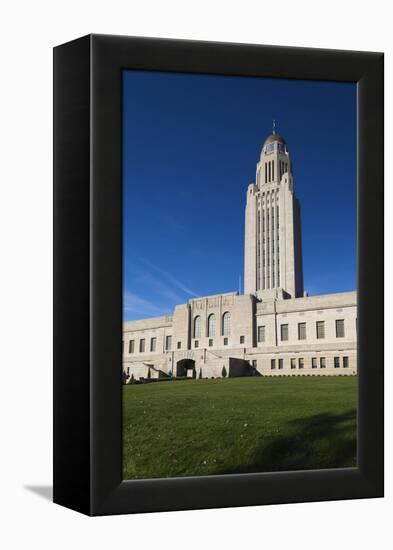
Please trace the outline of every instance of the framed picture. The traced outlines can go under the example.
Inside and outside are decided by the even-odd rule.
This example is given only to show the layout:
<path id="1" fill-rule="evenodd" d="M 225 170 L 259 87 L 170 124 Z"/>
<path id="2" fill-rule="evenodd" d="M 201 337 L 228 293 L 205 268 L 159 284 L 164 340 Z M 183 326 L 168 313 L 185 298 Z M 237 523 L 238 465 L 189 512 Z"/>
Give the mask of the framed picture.
<path id="1" fill-rule="evenodd" d="M 376 53 L 90 35 L 54 48 L 54 502 L 89 515 L 96 515 L 378 497 L 383 496 L 383 54 Z"/>

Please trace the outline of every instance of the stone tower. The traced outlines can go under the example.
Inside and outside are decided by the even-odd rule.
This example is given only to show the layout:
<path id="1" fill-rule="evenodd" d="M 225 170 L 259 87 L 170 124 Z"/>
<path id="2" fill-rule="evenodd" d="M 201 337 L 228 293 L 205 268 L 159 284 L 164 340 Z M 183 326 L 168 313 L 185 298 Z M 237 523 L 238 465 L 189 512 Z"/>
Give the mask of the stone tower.
<path id="1" fill-rule="evenodd" d="M 256 183 L 248 185 L 245 215 L 245 249 L 244 290 L 245 294 L 254 294 L 260 299 L 265 300 L 302 297 L 303 293 L 303 278 L 300 209 L 299 202 L 294 193 L 292 167 L 287 145 L 283 137 L 276 133 L 273 122 L 273 132 L 264 142 L 256 169 Z"/>

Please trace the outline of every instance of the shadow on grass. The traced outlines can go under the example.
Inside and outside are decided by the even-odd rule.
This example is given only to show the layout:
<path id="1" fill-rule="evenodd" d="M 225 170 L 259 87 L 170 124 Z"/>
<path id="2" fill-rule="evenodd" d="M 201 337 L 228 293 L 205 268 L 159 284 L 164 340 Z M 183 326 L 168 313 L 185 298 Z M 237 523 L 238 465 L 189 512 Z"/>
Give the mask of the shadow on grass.
<path id="1" fill-rule="evenodd" d="M 335 468 L 356 466 L 356 410 L 352 409 L 342 414 L 323 413 L 309 417 L 288 421 L 285 435 L 271 436 L 260 442 L 253 457 L 248 463 L 232 469 L 213 472 L 218 474 L 283 471 L 288 470 Z"/>

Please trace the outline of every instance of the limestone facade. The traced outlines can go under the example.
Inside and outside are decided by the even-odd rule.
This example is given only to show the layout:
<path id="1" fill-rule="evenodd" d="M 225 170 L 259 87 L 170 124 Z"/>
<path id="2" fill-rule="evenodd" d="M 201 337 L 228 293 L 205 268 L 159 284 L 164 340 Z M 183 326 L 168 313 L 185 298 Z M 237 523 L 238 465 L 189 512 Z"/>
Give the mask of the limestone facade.
<path id="1" fill-rule="evenodd" d="M 257 294 L 261 299 L 275 297 L 279 291 L 283 292 L 285 297 L 296 297 L 303 296 L 303 278 L 300 215 L 300 206 L 294 192 L 292 169 L 289 153 L 285 140 L 278 134 L 274 133 L 265 140 L 256 170 L 256 182 L 248 186 L 246 201 L 245 221 L 244 290 L 245 294 Z"/>
<path id="2" fill-rule="evenodd" d="M 303 290 L 300 206 L 294 192 L 292 169 L 287 146 L 283 138 L 274 132 L 265 140 L 256 172 L 256 183 L 248 186 L 246 199 L 245 236 L 244 295 L 235 292 L 196 298 L 175 307 L 172 315 L 125 322 L 123 329 L 123 378 L 125 382 L 147 378 L 184 377 L 209 378 L 241 376 L 320 375 L 357 374 L 357 318 L 356 291 L 309 297 Z"/>

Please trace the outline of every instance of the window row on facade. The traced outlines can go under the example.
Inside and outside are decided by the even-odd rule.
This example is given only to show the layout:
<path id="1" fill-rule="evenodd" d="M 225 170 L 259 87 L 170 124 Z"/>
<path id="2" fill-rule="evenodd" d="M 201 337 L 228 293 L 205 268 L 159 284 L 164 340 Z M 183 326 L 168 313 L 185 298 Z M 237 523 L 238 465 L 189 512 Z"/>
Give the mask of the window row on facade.
<path id="1" fill-rule="evenodd" d="M 292 369 L 303 369 L 308 366 L 314 369 L 320 368 L 323 369 L 330 366 L 334 368 L 349 368 L 349 357 L 347 356 L 339 357 L 341 356 L 336 356 L 332 358 L 331 365 L 327 364 L 327 357 L 312 357 L 310 362 L 307 366 L 305 363 L 305 359 L 301 357 L 297 358 L 291 358 L 285 362 L 283 358 L 275 359 L 275 358 L 270 360 L 270 370 L 281 370 L 285 368 L 284 367 Z M 256 360 L 254 360 L 253 365 L 256 369 Z"/>
<path id="2" fill-rule="evenodd" d="M 269 183 L 274 181 L 275 177 L 275 162 L 272 160 L 265 162 L 265 170 L 264 175 L 265 179 L 265 183 Z M 281 161 L 278 161 L 278 179 L 281 180 L 282 175 L 288 171 L 288 162 L 279 160 Z"/>
<path id="3" fill-rule="evenodd" d="M 245 345 L 245 336 L 240 336 L 239 340 L 239 344 Z M 209 338 L 208 342 L 208 346 L 211 347 L 215 346 L 214 345 L 214 340 L 211 338 Z M 224 346 L 228 345 L 229 341 L 228 337 L 224 337 L 223 340 L 223 342 Z M 194 348 L 199 348 L 199 340 L 194 340 Z"/>
<path id="4" fill-rule="evenodd" d="M 138 350 L 141 354 L 147 351 L 153 352 L 157 351 L 157 337 L 151 337 L 148 342 L 149 344 L 148 348 L 146 348 L 146 338 L 139 338 Z M 128 353 L 133 355 L 136 351 L 136 339 L 131 339 L 128 343 Z M 165 350 L 172 350 L 172 336 L 168 334 L 165 338 Z M 177 349 L 181 349 L 181 343 L 179 340 L 177 343 Z"/>
<path id="5" fill-rule="evenodd" d="M 231 328 L 231 319 L 230 312 L 226 312 L 222 315 L 221 322 L 221 336 L 229 336 Z M 209 314 L 207 322 L 207 334 L 208 338 L 216 336 L 216 314 Z M 193 338 L 202 338 L 202 322 L 200 316 L 195 316 L 193 323 Z"/>
<path id="6" fill-rule="evenodd" d="M 137 352 L 144 353 L 148 351 L 153 352 L 157 351 L 157 337 L 151 337 L 150 339 L 140 338 L 138 342 L 134 339 L 130 339 L 128 342 L 128 353 L 133 354 Z M 168 351 L 172 350 L 172 336 L 168 334 L 165 338 L 165 345 L 164 350 Z M 245 336 L 240 336 L 239 341 L 240 344 L 244 345 L 245 341 Z M 211 348 L 214 344 L 213 338 L 209 338 L 208 344 Z M 176 347 L 177 349 L 181 349 L 182 342 L 177 340 Z M 194 340 L 194 347 L 197 348 L 199 347 L 199 340 Z M 228 345 L 228 337 L 224 337 L 224 345 Z M 148 348 L 147 345 L 147 339 L 148 341 Z M 124 342 L 123 347 L 124 349 Z"/>
<path id="7" fill-rule="evenodd" d="M 153 352 L 157 352 L 157 337 L 151 337 L 147 345 L 146 338 L 140 338 L 138 342 L 138 350 L 141 354 L 147 351 Z M 215 344 L 213 338 L 216 337 L 216 318 L 215 314 L 211 314 L 208 318 L 207 328 L 208 346 L 211 347 Z M 230 312 L 225 312 L 222 316 L 221 331 L 221 335 L 224 336 L 223 344 L 228 346 L 230 333 Z M 198 338 L 202 338 L 201 321 L 201 317 L 197 315 L 194 319 L 194 329 L 193 333 L 194 339 L 194 347 L 198 349 L 199 345 Z M 297 324 L 297 336 L 298 340 L 307 340 L 307 322 L 301 322 Z M 325 339 L 325 321 L 317 321 L 315 324 L 315 334 L 317 339 Z M 335 321 L 336 338 L 341 338 L 345 337 L 345 324 L 343 318 Z M 266 341 L 266 325 L 259 325 L 257 328 L 257 343 L 263 343 Z M 280 324 L 280 341 L 288 341 L 289 335 L 288 324 Z M 128 341 L 128 353 L 132 354 L 137 351 L 135 338 Z M 168 334 L 165 338 L 165 351 L 172 351 L 172 336 Z M 239 336 L 239 344 L 245 345 L 245 336 Z M 181 341 L 177 341 L 176 348 L 181 349 Z"/>
<path id="8" fill-rule="evenodd" d="M 312 325 L 313 335 L 318 339 L 325 339 L 325 321 L 317 321 L 314 323 L 299 322 L 297 325 L 297 340 L 307 340 L 307 324 Z M 337 319 L 335 322 L 335 334 L 337 338 L 345 338 L 345 319 Z M 286 323 L 280 325 L 280 341 L 288 341 L 289 337 L 289 325 Z M 265 326 L 258 326 L 257 331 L 257 336 L 258 342 L 265 342 Z"/>
<path id="9" fill-rule="evenodd" d="M 273 181 L 274 181 L 274 161 L 269 161 L 265 163 L 265 183 L 267 183 Z"/>

